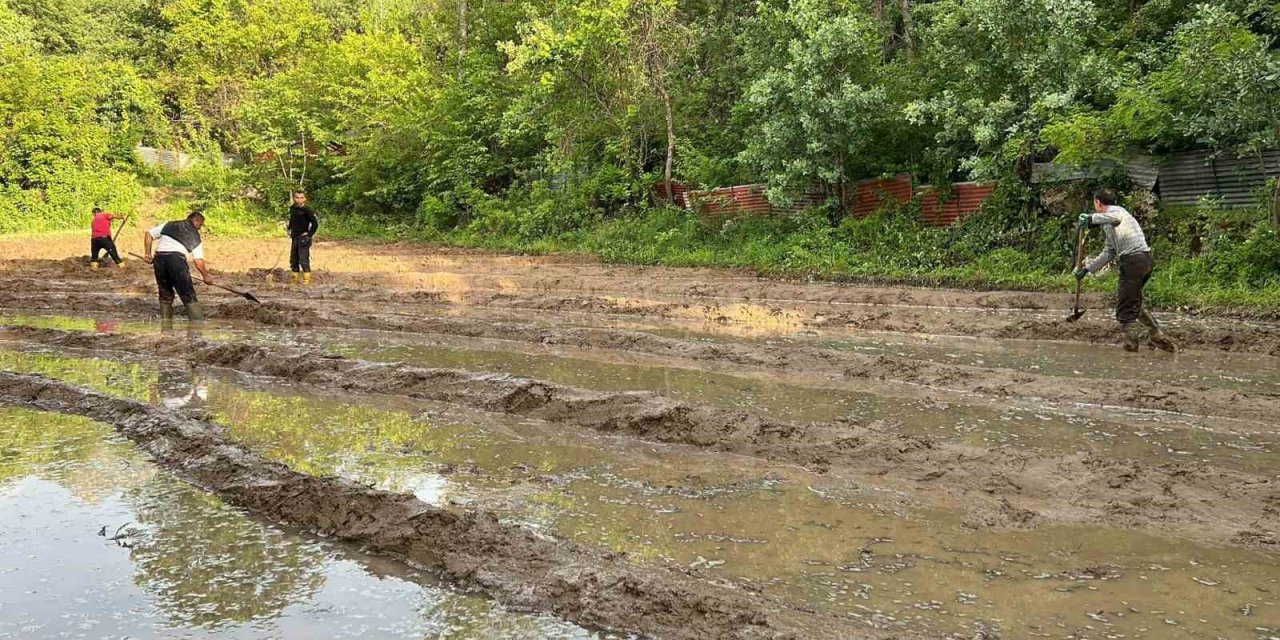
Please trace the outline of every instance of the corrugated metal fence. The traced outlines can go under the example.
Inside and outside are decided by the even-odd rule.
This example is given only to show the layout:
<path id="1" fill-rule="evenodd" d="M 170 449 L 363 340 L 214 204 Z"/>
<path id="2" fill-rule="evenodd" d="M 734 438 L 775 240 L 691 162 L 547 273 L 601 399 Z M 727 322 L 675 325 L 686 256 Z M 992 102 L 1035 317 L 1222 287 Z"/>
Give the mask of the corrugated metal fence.
<path id="1" fill-rule="evenodd" d="M 795 198 L 789 206 L 774 205 L 769 202 L 765 193 L 767 185 L 761 184 L 752 184 L 706 190 L 689 190 L 685 192 L 685 208 L 697 211 L 707 219 L 717 219 L 735 216 L 747 216 L 794 215 L 808 208 L 821 204 L 825 198 L 819 193 L 806 194 Z"/>
<path id="2" fill-rule="evenodd" d="M 938 190 L 931 186 L 913 187 L 913 178 L 909 173 L 895 176 L 861 181 L 855 184 L 846 197 L 843 208 L 847 216 L 864 217 L 874 213 L 886 204 L 907 204 L 916 196 L 920 199 L 924 223 L 934 226 L 948 226 L 979 210 L 983 204 L 994 192 L 995 184 L 969 182 L 952 184 L 950 197 L 940 201 Z M 816 190 L 796 198 L 787 206 L 774 205 L 767 200 L 765 184 L 751 184 L 707 190 L 689 190 L 684 192 L 684 206 L 699 213 L 705 219 L 714 220 L 737 216 L 749 216 L 794 215 L 808 208 L 824 204 L 826 195 Z M 673 186 L 673 191 L 679 193 L 683 185 Z"/>
<path id="3" fill-rule="evenodd" d="M 1280 178 L 1280 150 L 1273 150 L 1244 156 L 1213 154 L 1207 151 L 1192 152 L 1174 155 L 1165 162 L 1157 164 L 1156 190 L 1162 202 L 1179 205 L 1194 205 L 1203 197 L 1214 198 L 1227 207 L 1256 206 L 1262 202 L 1261 193 L 1270 178 Z"/>
<path id="4" fill-rule="evenodd" d="M 1264 203 L 1266 182 L 1270 179 L 1280 179 L 1280 150 L 1269 150 L 1254 154 L 1239 155 L 1202 150 L 1174 154 L 1165 158 L 1142 156 L 1129 158 L 1119 167 L 1114 163 L 1104 163 L 1100 166 L 1085 168 L 1066 167 L 1052 163 L 1036 163 L 1033 173 L 1033 182 L 1046 183 L 1093 179 L 1118 168 L 1135 184 L 1153 190 L 1164 204 L 1189 206 L 1197 204 L 1202 198 L 1212 198 L 1228 208 L 1257 206 Z"/>
<path id="5" fill-rule="evenodd" d="M 190 168 L 200 160 L 200 156 L 174 150 L 160 149 L 140 145 L 134 148 L 139 160 L 145 166 L 160 167 L 172 171 L 183 171 Z M 236 160 L 234 156 L 223 154 L 222 158 L 223 164 L 229 166 L 234 164 Z"/>

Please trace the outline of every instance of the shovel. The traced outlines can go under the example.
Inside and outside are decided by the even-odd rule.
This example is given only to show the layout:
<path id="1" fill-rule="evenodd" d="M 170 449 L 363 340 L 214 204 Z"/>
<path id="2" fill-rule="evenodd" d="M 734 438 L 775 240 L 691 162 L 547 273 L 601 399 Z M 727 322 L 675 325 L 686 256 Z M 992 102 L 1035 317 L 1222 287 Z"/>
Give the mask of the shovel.
<path id="1" fill-rule="evenodd" d="M 129 221 L 132 214 L 131 213 L 125 215 L 122 220 L 121 224 L 119 228 L 116 232 L 113 238 L 113 242 L 114 244 L 118 239 L 128 221 Z"/>
<path id="2" fill-rule="evenodd" d="M 1082 227 L 1078 231 L 1077 246 L 1075 266 L 1076 271 L 1084 267 L 1085 256 L 1085 241 L 1087 229 Z M 1076 279 L 1075 301 L 1072 313 L 1066 320 L 1069 322 L 1074 322 L 1081 318 L 1085 312 L 1080 306 L 1082 283 L 1082 279 Z"/>
<path id="3" fill-rule="evenodd" d="M 206 283 L 207 285 L 222 289 L 229 292 L 243 297 L 246 299 L 258 304 L 263 304 L 255 295 L 250 292 L 237 289 L 224 285 L 213 283 Z M 129 251 L 129 255 L 145 261 L 145 257 Z"/>

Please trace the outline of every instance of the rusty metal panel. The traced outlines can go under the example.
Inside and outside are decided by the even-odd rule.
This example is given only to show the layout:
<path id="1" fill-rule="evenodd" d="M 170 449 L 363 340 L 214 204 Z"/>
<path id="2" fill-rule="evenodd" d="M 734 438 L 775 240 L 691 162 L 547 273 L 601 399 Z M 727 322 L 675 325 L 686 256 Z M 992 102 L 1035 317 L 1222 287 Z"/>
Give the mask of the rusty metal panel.
<path id="1" fill-rule="evenodd" d="M 730 217 L 755 216 L 794 215 L 809 207 L 821 205 L 825 202 L 825 196 L 816 190 L 796 197 L 790 206 L 775 205 L 769 202 L 766 193 L 767 184 L 750 184 L 706 190 L 691 190 L 685 192 L 685 200 L 687 208 L 697 211 L 703 218 L 712 219 Z"/>
<path id="2" fill-rule="evenodd" d="M 892 177 L 861 181 L 854 186 L 852 203 L 846 205 L 845 210 L 855 217 L 864 217 L 872 214 L 885 204 L 893 202 L 900 203 L 910 202 L 912 195 L 912 178 L 910 174 L 902 174 Z"/>
<path id="3" fill-rule="evenodd" d="M 978 211 L 986 200 L 994 193 L 995 183 L 981 183 L 967 182 L 952 184 L 952 198 L 946 201 L 940 201 L 937 189 L 932 186 L 922 187 L 915 192 L 920 201 L 922 221 L 929 226 L 948 226 Z"/>

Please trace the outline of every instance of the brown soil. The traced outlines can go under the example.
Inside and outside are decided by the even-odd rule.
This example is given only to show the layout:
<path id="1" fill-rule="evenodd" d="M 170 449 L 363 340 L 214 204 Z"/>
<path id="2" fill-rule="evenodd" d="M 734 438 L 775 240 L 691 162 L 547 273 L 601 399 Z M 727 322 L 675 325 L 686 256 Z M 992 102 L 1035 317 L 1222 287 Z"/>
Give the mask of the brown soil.
<path id="1" fill-rule="evenodd" d="M 872 638 L 880 636 L 840 619 L 819 620 L 816 614 L 783 609 L 770 599 L 692 575 L 652 566 L 635 565 L 624 555 L 541 537 L 517 526 L 501 524 L 494 515 L 482 512 L 453 513 L 421 502 L 412 496 L 374 489 L 344 479 L 303 475 L 270 461 L 223 437 L 220 427 L 127 399 L 111 397 L 43 377 L 0 372 L 0 403 L 82 416 L 110 424 L 148 453 L 160 465 L 229 502 L 274 520 L 361 545 L 370 552 L 391 554 L 439 571 L 448 580 L 488 595 L 518 610 L 552 611 L 579 624 L 665 638 L 800 638 L 788 627 L 825 628 L 830 638 Z"/>
<path id="2" fill-rule="evenodd" d="M 728 363 L 747 367 L 906 384 L 999 398 L 1021 397 L 1047 401 L 1125 406 L 1134 408 L 1267 421 L 1280 411 L 1280 393 L 1255 392 L 1134 380 L 1117 389 L 1114 380 L 1053 376 L 1018 370 L 946 364 L 888 355 L 872 356 L 834 349 L 752 342 L 732 343 L 668 337 L 641 331 L 607 328 L 554 326 L 463 318 L 429 317 L 384 313 L 361 313 L 348 305 L 335 307 L 315 302 L 305 307 L 298 301 L 272 301 L 259 305 L 238 299 L 221 299 L 210 308 L 216 317 L 290 328 L 353 328 L 483 338 L 588 349 L 607 349 L 708 363 Z M 141 302 L 133 298 L 94 294 L 66 293 L 46 294 L 40 303 L 27 293 L 0 291 L 0 307 L 62 309 L 68 311 L 135 311 Z"/>
<path id="3" fill-rule="evenodd" d="M 697 320 L 731 326 L 740 323 L 765 335 L 781 335 L 807 328 L 837 328 L 867 331 L 1118 344 L 1118 335 L 1106 295 L 1086 295 L 1087 314 L 1078 323 L 1065 322 L 1072 296 L 1057 293 L 979 292 L 794 283 L 699 269 L 620 267 L 555 262 L 550 259 L 406 254 L 383 259 L 384 268 L 395 264 L 396 271 L 375 273 L 342 271 L 317 273 L 318 286 L 300 290 L 277 284 L 286 278 L 284 270 L 253 269 L 226 280 L 253 289 L 263 298 L 292 307 L 333 307 L 357 313 L 389 312 L 420 317 L 439 315 L 455 309 L 504 310 L 532 315 L 567 312 Z M 0 264 L 7 285 L 0 306 L 17 307 L 49 303 L 58 308 L 86 308 L 76 292 L 128 294 L 150 298 L 153 286 L 147 266 L 134 262 L 122 269 L 86 270 L 87 257 L 56 260 L 8 260 Z M 1169 335 L 1185 348 L 1280 355 L 1280 325 L 1264 322 L 1161 315 Z M 350 259 L 352 268 L 377 265 L 376 255 L 393 250 L 384 248 Z M 94 303 L 89 308 L 140 308 L 137 300 Z M 49 298 L 51 293 L 71 296 L 66 302 Z M 210 294 L 215 299 L 230 295 L 217 291 Z"/>
<path id="4" fill-rule="evenodd" d="M 571 353 L 574 358 L 646 359 L 660 366 L 802 382 L 807 388 L 853 390 L 885 398 L 988 407 L 1043 407 L 1124 423 L 1136 411 L 1155 428 L 1194 429 L 1215 446 L 1225 433 L 1275 437 L 1280 385 L 1261 373 L 1280 352 L 1280 323 L 1157 313 L 1168 333 L 1188 351 L 1184 358 L 1147 352 L 1110 368 L 1093 366 L 1089 357 L 1119 347 L 1108 295 L 1086 295 L 1087 314 L 1077 323 L 1064 322 L 1072 299 L 1067 294 L 963 291 L 768 280 L 738 271 L 607 266 L 585 260 L 497 255 L 409 246 L 318 242 L 316 285 L 287 287 L 276 258 L 285 241 L 209 239 L 211 262 L 225 283 L 247 286 L 267 302 L 258 306 L 219 291 L 200 289 L 213 318 L 290 333 L 316 328 L 376 330 L 401 340 L 480 341 L 498 351 Z M 367 362 L 295 348 L 172 337 L 6 328 L 4 337 L 53 347 L 171 358 L 358 393 L 393 394 L 444 401 L 607 433 L 793 463 L 963 514 L 967 526 L 1025 528 L 1050 523 L 1091 523 L 1245 546 L 1280 549 L 1280 480 L 1157 451 L 1142 460 L 1126 459 L 1101 443 L 1069 454 L 955 438 L 907 436 L 892 421 L 795 423 L 773 418 L 759 406 L 712 407 L 696 399 L 683 403 L 650 391 L 603 392 L 477 371 Z M 574 621 L 666 637 L 769 637 L 807 627 L 814 619 L 743 591 L 726 591 L 683 572 L 633 566 L 606 553 L 543 540 L 476 515 L 443 514 L 341 481 L 255 474 L 228 478 L 213 449 L 167 449 L 177 436 L 163 434 L 142 443 L 160 459 L 239 504 L 442 568 L 457 581 L 523 607 L 556 612 Z M 0 240 L 0 253 L 18 259 L 0 262 L 0 307 L 19 312 L 144 317 L 155 315 L 154 285 L 145 264 L 90 271 L 64 238 L 36 242 Z M 20 403 L 48 393 L 49 409 L 81 411 L 125 429 L 178 429 L 204 435 L 212 427 L 43 381 L 20 380 Z M 1004 356 L 998 366 L 985 359 L 992 345 L 1019 345 L 1009 352 L 1059 355 L 1052 370 Z M 843 348 L 837 341 L 870 336 L 886 344 L 936 342 L 940 350 Z M 376 520 L 334 517 L 342 501 L 325 493 L 362 496 L 353 503 Z M 816 621 L 835 637 L 856 637 L 839 621 Z M 306 486 L 297 508 L 280 497 L 283 487 Z M 1233 361 L 1247 361 L 1250 379 L 1232 385 Z M 947 359 L 960 337 L 968 338 L 964 359 Z M 475 536 L 476 544 L 448 539 L 441 531 Z M 235 457 L 253 455 L 220 440 Z M 938 423 L 952 419 L 940 408 Z"/>
<path id="5" fill-rule="evenodd" d="M 19 327 L 4 331 L 11 338 L 58 347 L 179 358 L 199 366 L 223 367 L 250 374 L 289 379 L 348 392 L 400 395 L 452 403 L 658 441 L 683 444 L 803 465 L 906 491 L 935 505 L 968 511 L 972 526 L 1028 527 L 1043 522 L 1095 523 L 1166 531 L 1174 529 L 1213 541 L 1256 545 L 1258 531 L 1280 531 L 1280 514 L 1272 506 L 1280 501 L 1280 484 L 1269 478 L 1197 463 L 1175 462 L 1157 465 L 1109 458 L 1099 453 L 1052 455 L 1009 447 L 983 448 L 897 434 L 890 425 L 835 422 L 798 424 L 775 420 L 748 412 L 676 402 L 652 392 L 599 392 L 515 377 L 356 360 L 304 350 L 137 334 L 99 334 Z"/>

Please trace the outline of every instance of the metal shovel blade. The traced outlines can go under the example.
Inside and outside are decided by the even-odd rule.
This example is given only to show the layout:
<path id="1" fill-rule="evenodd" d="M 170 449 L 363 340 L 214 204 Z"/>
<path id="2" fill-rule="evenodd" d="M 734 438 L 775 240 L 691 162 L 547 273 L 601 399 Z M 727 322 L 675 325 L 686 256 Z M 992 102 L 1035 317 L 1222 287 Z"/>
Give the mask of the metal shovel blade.
<path id="1" fill-rule="evenodd" d="M 1085 309 L 1075 309 L 1069 317 L 1065 320 L 1068 322 L 1074 322 L 1081 318 L 1085 313 Z"/>

